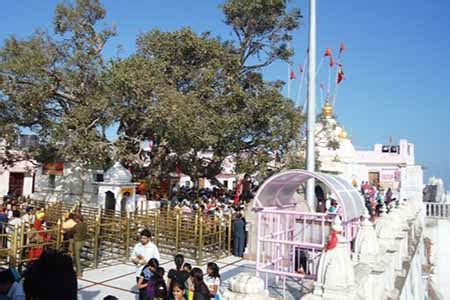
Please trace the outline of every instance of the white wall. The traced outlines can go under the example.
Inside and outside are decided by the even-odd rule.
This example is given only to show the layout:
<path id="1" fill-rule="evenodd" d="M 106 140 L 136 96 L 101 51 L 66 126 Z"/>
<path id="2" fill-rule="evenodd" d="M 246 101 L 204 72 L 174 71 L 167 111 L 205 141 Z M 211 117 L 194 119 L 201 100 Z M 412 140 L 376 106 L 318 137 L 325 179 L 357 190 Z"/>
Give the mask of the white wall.
<path id="1" fill-rule="evenodd" d="M 434 266 L 434 274 L 432 278 L 440 293 L 446 297 L 445 299 L 450 299 L 450 268 L 448 268 L 448 263 L 450 255 L 450 219 L 426 219 L 424 235 L 430 239 L 432 243 L 431 254 L 431 261 Z"/>
<path id="2" fill-rule="evenodd" d="M 64 170 L 62 176 L 55 175 L 55 188 L 51 188 L 49 185 L 49 181 L 50 175 L 46 175 L 42 173 L 42 166 L 36 171 L 35 186 L 35 192 L 33 195 L 34 198 L 50 201 L 62 200 L 67 202 L 80 201 L 86 203 L 97 204 L 97 187 L 93 183 L 93 178 L 95 171 L 87 169 L 83 169 L 70 164 L 64 164 Z"/>

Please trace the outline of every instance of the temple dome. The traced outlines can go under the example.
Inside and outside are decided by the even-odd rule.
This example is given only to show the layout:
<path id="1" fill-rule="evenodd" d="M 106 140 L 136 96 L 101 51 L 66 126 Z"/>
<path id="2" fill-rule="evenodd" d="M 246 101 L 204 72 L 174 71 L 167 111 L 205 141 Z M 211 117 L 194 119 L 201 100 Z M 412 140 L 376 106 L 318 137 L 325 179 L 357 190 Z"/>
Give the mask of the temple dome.
<path id="1" fill-rule="evenodd" d="M 323 114 L 325 118 L 332 118 L 333 114 L 333 107 L 329 101 L 327 100 L 324 105 L 322 109 L 322 114 Z"/>
<path id="2" fill-rule="evenodd" d="M 105 172 L 104 176 L 104 180 L 105 182 L 118 183 L 130 183 L 132 179 L 132 177 L 131 172 L 124 167 L 118 162 L 116 162 L 112 167 Z"/>

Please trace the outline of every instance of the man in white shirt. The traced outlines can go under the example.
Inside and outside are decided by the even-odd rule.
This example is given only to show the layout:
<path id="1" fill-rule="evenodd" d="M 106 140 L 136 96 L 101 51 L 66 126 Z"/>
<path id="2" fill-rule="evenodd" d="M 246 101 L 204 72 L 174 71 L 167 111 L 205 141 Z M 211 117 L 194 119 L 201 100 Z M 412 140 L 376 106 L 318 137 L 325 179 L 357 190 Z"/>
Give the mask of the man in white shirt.
<path id="1" fill-rule="evenodd" d="M 145 266 L 151 258 L 156 258 L 159 262 L 160 258 L 159 250 L 156 245 L 151 242 L 151 232 L 147 229 L 143 229 L 140 234 L 140 243 L 136 244 L 131 254 L 131 260 L 136 266 L 136 277 L 138 281 L 142 271 Z"/>

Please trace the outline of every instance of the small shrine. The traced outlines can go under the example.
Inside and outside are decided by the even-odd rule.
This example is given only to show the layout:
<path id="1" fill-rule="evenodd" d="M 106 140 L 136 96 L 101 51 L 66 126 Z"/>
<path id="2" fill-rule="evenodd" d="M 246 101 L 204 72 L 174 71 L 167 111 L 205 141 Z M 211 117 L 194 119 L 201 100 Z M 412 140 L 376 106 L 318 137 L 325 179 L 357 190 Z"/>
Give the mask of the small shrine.
<path id="1" fill-rule="evenodd" d="M 120 211 L 134 211 L 136 205 L 135 201 L 136 193 L 136 187 L 140 184 L 131 182 L 132 180 L 132 173 L 118 162 L 116 162 L 113 166 L 104 173 L 104 181 L 95 183 L 98 187 L 98 205 L 104 209 Z"/>

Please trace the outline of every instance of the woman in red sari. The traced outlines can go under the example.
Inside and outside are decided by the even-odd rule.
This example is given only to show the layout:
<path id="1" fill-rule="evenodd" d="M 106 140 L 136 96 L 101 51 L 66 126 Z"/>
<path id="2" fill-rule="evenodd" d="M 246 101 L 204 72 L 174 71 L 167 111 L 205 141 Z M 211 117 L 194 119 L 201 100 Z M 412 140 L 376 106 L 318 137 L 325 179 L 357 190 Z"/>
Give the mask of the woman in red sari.
<path id="1" fill-rule="evenodd" d="M 38 212 L 36 215 L 36 219 L 33 225 L 32 231 L 33 231 L 30 242 L 33 243 L 41 244 L 47 242 L 49 239 L 48 233 L 42 231 L 46 230 L 43 226 L 45 215 L 43 212 Z M 29 255 L 28 254 L 30 261 L 36 260 L 40 257 L 43 252 L 44 248 L 44 246 L 39 246 L 30 248 Z"/>

